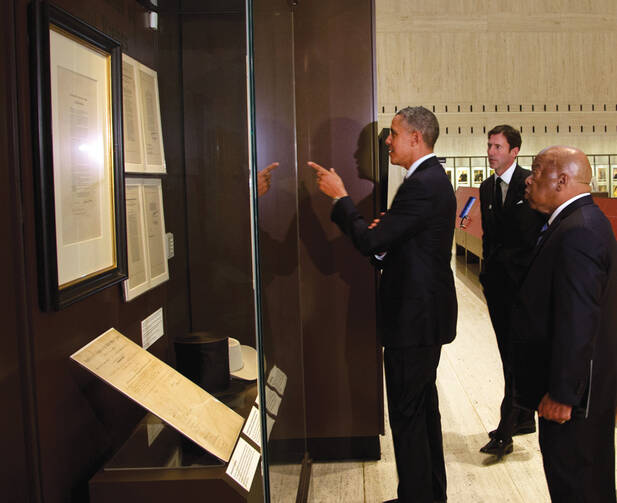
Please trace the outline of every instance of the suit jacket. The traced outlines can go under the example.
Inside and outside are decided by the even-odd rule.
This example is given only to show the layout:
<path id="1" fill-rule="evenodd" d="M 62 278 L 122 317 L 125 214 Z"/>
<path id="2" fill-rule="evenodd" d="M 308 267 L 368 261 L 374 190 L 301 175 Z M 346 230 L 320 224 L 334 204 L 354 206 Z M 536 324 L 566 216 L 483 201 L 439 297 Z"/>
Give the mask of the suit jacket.
<path id="1" fill-rule="evenodd" d="M 554 220 L 536 248 L 533 260 L 521 287 L 513 309 L 511 334 L 514 372 L 517 385 L 518 402 L 534 410 L 546 391 L 556 401 L 574 406 L 575 414 L 584 415 L 590 404 L 589 399 L 595 401 L 595 407 L 606 407 L 615 411 L 617 381 L 617 245 L 609 222 L 589 195 L 570 203 Z"/>
<path id="2" fill-rule="evenodd" d="M 342 198 L 334 206 L 331 217 L 344 233 L 351 237 L 354 245 L 362 254 L 369 256 L 381 252 L 388 252 L 380 265 L 382 269 L 379 294 L 379 325 L 382 344 L 387 347 L 432 346 L 452 342 L 456 332 L 457 304 L 453 276 L 450 265 L 456 209 L 456 201 L 451 184 L 443 168 L 434 156 L 423 162 L 400 186 L 393 200 L 390 210 L 382 217 L 377 227 L 371 230 L 349 197 Z"/>
<path id="3" fill-rule="evenodd" d="M 510 284 L 518 286 L 527 268 L 540 230 L 546 220 L 545 216 L 530 208 L 525 198 L 525 180 L 532 173 L 516 164 L 501 211 L 495 211 L 495 176 L 490 177 L 483 181 L 480 187 L 480 196 L 483 236 L 483 271 L 481 278 L 483 284 L 487 275 L 495 274 L 508 280 L 508 284 L 503 288 L 510 288 Z"/>

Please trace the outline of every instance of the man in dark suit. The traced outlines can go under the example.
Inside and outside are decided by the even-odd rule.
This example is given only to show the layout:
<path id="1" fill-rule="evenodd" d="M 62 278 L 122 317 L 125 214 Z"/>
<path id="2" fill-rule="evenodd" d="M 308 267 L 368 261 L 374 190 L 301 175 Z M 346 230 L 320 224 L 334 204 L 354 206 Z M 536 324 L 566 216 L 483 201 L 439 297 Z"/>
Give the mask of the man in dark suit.
<path id="1" fill-rule="evenodd" d="M 590 192 L 591 167 L 584 153 L 571 147 L 551 147 L 541 152 L 534 161 L 531 175 L 527 180 L 527 196 L 532 207 L 549 216 L 547 229 L 539 239 L 532 262 L 523 282 L 513 309 L 512 326 L 512 354 L 518 403 L 538 411 L 540 448 L 542 452 L 545 472 L 552 501 L 561 502 L 616 503 L 614 438 L 615 410 L 617 403 L 617 246 L 610 223 L 593 201 Z"/>
<path id="2" fill-rule="evenodd" d="M 500 421 L 497 429 L 489 433 L 490 441 L 479 451 L 501 457 L 513 451 L 512 436 L 535 432 L 534 412 L 513 406 L 514 386 L 508 352 L 508 339 L 512 304 L 523 274 L 527 269 L 537 237 L 545 219 L 541 214 L 531 209 L 524 198 L 525 180 L 532 173 L 515 163 L 521 145 L 520 132 L 508 125 L 499 125 L 488 132 L 488 163 L 495 172 L 480 185 L 480 197 L 483 234 L 483 267 L 480 276 L 502 363 L 505 384 L 504 395 L 500 409 Z"/>
<path id="3" fill-rule="evenodd" d="M 450 265 L 456 203 L 452 187 L 444 170 L 432 151 L 439 132 L 439 126 L 435 115 L 423 107 L 406 107 L 394 117 L 386 143 L 389 147 L 391 163 L 408 168 L 407 177 L 399 188 L 388 211 L 370 224 L 364 220 L 347 194 L 343 182 L 333 169 L 329 171 L 314 163 L 308 164 L 316 170 L 320 190 L 335 200 L 331 218 L 352 241 L 355 247 L 364 255 L 372 256 L 382 269 L 379 297 L 379 316 L 380 336 L 383 347 L 389 411 L 399 481 L 397 501 L 422 503 L 446 500 L 446 479 L 437 391 L 435 381 L 442 345 L 453 341 L 456 331 L 457 305 L 453 276 Z"/>

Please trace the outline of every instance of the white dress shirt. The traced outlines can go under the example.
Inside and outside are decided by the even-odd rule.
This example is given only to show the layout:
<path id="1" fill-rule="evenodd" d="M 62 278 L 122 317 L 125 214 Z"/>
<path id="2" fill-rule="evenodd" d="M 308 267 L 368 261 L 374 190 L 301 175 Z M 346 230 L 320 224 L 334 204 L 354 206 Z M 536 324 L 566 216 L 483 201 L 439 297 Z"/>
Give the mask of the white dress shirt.
<path id="1" fill-rule="evenodd" d="M 421 164 L 426 160 L 432 157 L 436 157 L 434 153 L 430 153 L 420 158 L 413 163 L 407 171 L 405 178 L 407 178 L 413 174 L 420 164 Z"/>
<path id="2" fill-rule="evenodd" d="M 551 215 L 548 220 L 548 226 L 550 226 L 557 216 L 569 205 L 576 200 L 586 196 L 590 195 L 589 191 L 584 193 L 580 194 L 573 197 L 565 202 L 556 209 Z"/>
<path id="3" fill-rule="evenodd" d="M 495 172 L 493 175 L 495 178 L 495 181 L 498 176 L 501 180 L 500 188 L 502 195 L 502 203 L 505 202 L 506 197 L 508 188 L 512 178 L 514 171 L 516 167 L 516 159 L 509 168 L 499 176 Z"/>

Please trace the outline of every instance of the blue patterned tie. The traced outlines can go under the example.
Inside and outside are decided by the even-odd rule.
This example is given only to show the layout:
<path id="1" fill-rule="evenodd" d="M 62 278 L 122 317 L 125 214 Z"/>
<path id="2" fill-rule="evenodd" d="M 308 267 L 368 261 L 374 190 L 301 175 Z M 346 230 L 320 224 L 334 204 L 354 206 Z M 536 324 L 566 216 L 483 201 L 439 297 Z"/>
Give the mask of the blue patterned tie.
<path id="1" fill-rule="evenodd" d="M 539 235 L 537 239 L 536 246 L 538 246 L 542 240 L 549 226 L 548 227 L 548 223 L 545 223 L 540 230 L 540 231 Z"/>

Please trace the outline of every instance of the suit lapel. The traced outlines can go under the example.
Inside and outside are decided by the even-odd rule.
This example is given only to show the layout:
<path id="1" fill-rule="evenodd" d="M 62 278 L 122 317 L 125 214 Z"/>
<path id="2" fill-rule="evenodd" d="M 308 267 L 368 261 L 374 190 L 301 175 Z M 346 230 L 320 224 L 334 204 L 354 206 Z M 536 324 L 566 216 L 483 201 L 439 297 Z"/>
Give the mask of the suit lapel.
<path id="1" fill-rule="evenodd" d="M 589 195 L 576 200 L 562 210 L 559 214 L 547 229 L 540 242 L 536 247 L 534 251 L 534 256 L 532 260 L 533 261 L 540 251 L 549 240 L 552 235 L 557 229 L 560 223 L 576 210 L 579 208 L 593 203 L 593 198 Z"/>

